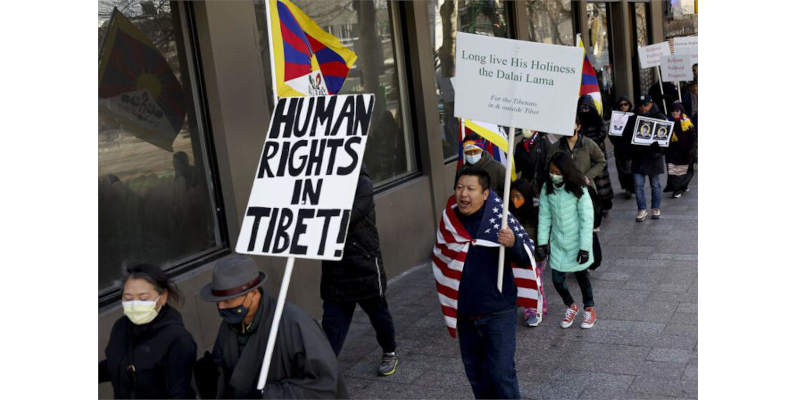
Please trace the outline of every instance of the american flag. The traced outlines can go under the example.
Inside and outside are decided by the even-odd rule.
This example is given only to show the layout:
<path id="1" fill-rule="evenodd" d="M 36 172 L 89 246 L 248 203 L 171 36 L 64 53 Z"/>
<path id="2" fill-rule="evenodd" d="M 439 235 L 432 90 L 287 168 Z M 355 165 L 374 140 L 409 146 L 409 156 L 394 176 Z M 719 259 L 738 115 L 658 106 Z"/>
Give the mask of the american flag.
<path id="1" fill-rule="evenodd" d="M 498 238 L 502 217 L 503 202 L 494 191 L 490 191 L 477 237 L 472 239 L 457 217 L 455 196 L 450 197 L 438 226 L 436 242 L 432 257 L 432 266 L 439 299 L 444 315 L 446 325 L 451 336 L 456 338 L 456 332 L 459 286 L 464 264 L 468 252 L 471 245 L 499 247 Z M 517 291 L 517 305 L 536 309 L 538 314 L 542 314 L 541 289 L 541 278 L 533 267 L 534 261 L 534 243 L 522 226 L 513 216 L 508 214 L 508 226 L 517 236 L 516 240 L 522 240 L 528 257 L 528 262 L 524 265 L 511 264 Z M 488 282 L 485 284 L 496 286 L 496 282 Z"/>

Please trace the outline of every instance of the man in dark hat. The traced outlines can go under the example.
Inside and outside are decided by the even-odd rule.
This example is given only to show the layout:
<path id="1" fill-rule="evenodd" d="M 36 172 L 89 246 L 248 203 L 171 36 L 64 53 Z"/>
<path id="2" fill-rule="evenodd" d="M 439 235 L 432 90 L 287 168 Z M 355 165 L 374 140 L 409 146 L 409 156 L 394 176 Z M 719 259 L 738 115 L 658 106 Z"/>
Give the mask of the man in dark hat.
<path id="1" fill-rule="evenodd" d="M 338 362 L 319 324 L 305 311 L 287 302 L 284 308 L 263 394 L 258 392 L 257 385 L 276 308 L 276 301 L 262 287 L 266 280 L 266 274 L 259 271 L 254 261 L 247 257 L 237 255 L 224 258 L 215 264 L 211 283 L 202 288 L 200 296 L 205 301 L 216 302 L 222 319 L 212 354 L 206 353 L 196 367 L 195 376 L 198 389 L 204 398 L 348 398 L 346 388 L 338 368 Z"/>
<path id="2" fill-rule="evenodd" d="M 632 169 L 634 181 L 635 196 L 637 201 L 638 212 L 636 218 L 636 222 L 643 222 L 648 214 L 644 186 L 647 178 L 649 179 L 651 190 L 651 201 L 652 219 L 661 219 L 661 192 L 660 175 L 665 172 L 663 150 L 656 141 L 649 145 L 643 145 L 635 144 L 630 147 L 630 153 L 632 161 Z M 644 94 L 637 99 L 635 113 L 637 117 L 645 117 L 667 121 L 666 117 L 660 110 L 650 95 Z M 634 124 L 629 123 L 623 132 L 623 140 L 630 142 L 633 134 Z"/>

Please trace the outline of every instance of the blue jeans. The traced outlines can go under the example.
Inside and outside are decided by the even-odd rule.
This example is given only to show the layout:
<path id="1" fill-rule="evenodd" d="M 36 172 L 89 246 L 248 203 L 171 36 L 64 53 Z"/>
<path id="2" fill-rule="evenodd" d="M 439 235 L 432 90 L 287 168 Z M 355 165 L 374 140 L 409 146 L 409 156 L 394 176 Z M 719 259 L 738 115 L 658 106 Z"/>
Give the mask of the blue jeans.
<path id="1" fill-rule="evenodd" d="M 394 352 L 396 346 L 393 322 L 385 297 L 376 296 L 356 301 L 340 302 L 323 301 L 323 329 L 335 354 L 338 356 L 344 344 L 346 336 L 350 326 L 356 305 L 359 304 L 368 316 L 372 325 L 376 332 L 378 342 L 385 353 Z"/>
<path id="2" fill-rule="evenodd" d="M 645 175 L 633 173 L 633 175 L 635 190 L 635 194 L 638 210 L 647 210 L 646 197 L 644 189 L 645 179 Z M 662 190 L 660 179 L 660 174 L 649 175 L 651 194 L 651 208 L 656 209 L 660 209 Z"/>
<path id="3" fill-rule="evenodd" d="M 516 307 L 479 317 L 458 316 L 457 329 L 461 354 L 467 376 L 470 382 L 475 398 L 480 399 L 488 398 L 493 399 L 519 399 L 520 395 L 514 361 L 516 342 Z"/>

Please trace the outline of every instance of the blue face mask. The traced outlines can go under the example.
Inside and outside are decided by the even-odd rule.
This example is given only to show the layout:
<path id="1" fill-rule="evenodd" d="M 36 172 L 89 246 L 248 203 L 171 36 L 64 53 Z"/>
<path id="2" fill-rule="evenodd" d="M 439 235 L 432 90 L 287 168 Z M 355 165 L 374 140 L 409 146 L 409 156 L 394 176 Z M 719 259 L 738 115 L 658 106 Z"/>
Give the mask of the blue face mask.
<path id="1" fill-rule="evenodd" d="M 481 158 L 481 154 L 476 154 L 478 155 L 465 155 L 465 159 L 468 164 L 473 165 L 477 163 Z"/>
<path id="2" fill-rule="evenodd" d="M 249 311 L 249 307 L 245 307 L 243 302 L 243 304 L 237 307 L 224 309 L 218 309 L 219 314 L 226 323 L 234 325 L 243 323 L 243 321 Z"/>

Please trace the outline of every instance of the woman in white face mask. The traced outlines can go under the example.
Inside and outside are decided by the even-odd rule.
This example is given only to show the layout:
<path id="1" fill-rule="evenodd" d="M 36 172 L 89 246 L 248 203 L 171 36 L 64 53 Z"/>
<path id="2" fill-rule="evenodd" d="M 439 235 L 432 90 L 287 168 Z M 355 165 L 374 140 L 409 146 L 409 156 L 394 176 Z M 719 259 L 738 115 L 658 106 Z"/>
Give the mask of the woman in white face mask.
<path id="1" fill-rule="evenodd" d="M 106 359 L 99 363 L 99 382 L 112 382 L 115 398 L 196 398 L 191 385 L 192 369 L 196 356 L 196 342 L 183 324 L 181 314 L 169 304 L 180 302 L 180 293 L 161 268 L 148 264 L 140 264 L 128 269 L 127 274 L 123 281 L 122 306 L 124 316 L 117 320 L 113 328 L 105 351 Z"/>

